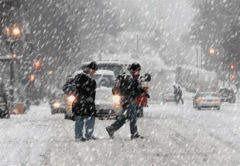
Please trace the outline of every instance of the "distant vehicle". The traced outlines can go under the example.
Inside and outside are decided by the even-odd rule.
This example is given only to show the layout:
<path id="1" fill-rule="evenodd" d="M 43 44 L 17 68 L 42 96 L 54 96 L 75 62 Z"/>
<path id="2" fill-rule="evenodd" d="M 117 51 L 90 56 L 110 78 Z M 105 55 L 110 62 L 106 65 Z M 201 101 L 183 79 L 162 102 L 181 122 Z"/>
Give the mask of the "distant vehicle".
<path id="1" fill-rule="evenodd" d="M 193 97 L 193 107 L 199 109 L 197 110 L 201 110 L 203 108 L 217 108 L 217 110 L 220 110 L 221 103 L 221 99 L 219 95 L 215 92 L 197 92 Z"/>
<path id="2" fill-rule="evenodd" d="M 8 103 L 8 97 L 7 92 L 9 91 L 6 91 L 5 87 L 3 82 L 1 80 L 0 85 L 0 118 L 5 118 L 9 119 L 10 117 L 10 113 L 11 115 Z M 2 80 L 1 77 L 0 79 Z"/>
<path id="3" fill-rule="evenodd" d="M 51 114 L 60 113 L 66 113 L 66 109 L 65 94 L 61 91 L 58 92 L 57 91 L 51 99 L 50 102 L 51 110 Z"/>
<path id="4" fill-rule="evenodd" d="M 116 79 L 113 71 L 107 70 L 97 70 L 93 77 L 96 81 L 97 84 L 96 95 L 95 103 L 96 107 L 97 115 L 100 119 L 109 118 L 113 117 L 116 118 L 121 115 L 122 115 L 122 108 L 120 102 L 121 99 L 119 95 L 112 95 L 112 89 L 114 85 L 115 79 Z"/>
<path id="5" fill-rule="evenodd" d="M 191 66 L 177 66 L 176 69 L 176 83 L 180 85 L 186 89 L 187 91 L 196 93 L 198 91 L 207 91 L 211 92 L 213 91 L 217 91 L 217 76 L 216 72 L 207 71 L 203 69 L 199 69 L 195 67 Z"/>
<path id="6" fill-rule="evenodd" d="M 152 102 L 158 102 L 156 103 L 163 102 L 171 101 L 166 98 L 169 97 L 171 98 L 173 94 L 173 86 L 175 83 L 175 76 L 176 78 L 175 70 L 171 69 L 161 69 L 159 70 L 153 70 L 150 72 L 151 76 L 154 80 L 154 81 L 149 82 L 148 87 L 149 85 L 149 93 L 151 97 L 150 100 Z"/>
<path id="7" fill-rule="evenodd" d="M 174 89 L 172 88 L 170 89 L 165 89 L 163 93 L 162 92 L 162 97 L 163 103 L 170 102 L 175 102 L 174 95 L 174 91 L 173 93 Z"/>
<path id="8" fill-rule="evenodd" d="M 218 92 L 221 98 L 221 101 L 224 102 L 235 103 L 236 101 L 236 96 L 232 88 L 228 88 L 224 87 L 222 88 L 220 88 Z"/>
<path id="9" fill-rule="evenodd" d="M 10 112 L 9 108 L 7 104 L 7 98 L 4 94 L 0 92 L 0 118 L 5 118 L 9 119 L 10 117 Z"/>

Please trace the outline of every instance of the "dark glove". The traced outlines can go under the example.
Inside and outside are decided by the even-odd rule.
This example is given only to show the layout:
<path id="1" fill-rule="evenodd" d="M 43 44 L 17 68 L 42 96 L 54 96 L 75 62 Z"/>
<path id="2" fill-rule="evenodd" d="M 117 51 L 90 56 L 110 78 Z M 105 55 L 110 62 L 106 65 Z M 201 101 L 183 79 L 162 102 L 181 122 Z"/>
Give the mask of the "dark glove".
<path id="1" fill-rule="evenodd" d="M 146 91 L 145 93 L 146 97 L 149 98 L 150 98 L 150 96 Z"/>

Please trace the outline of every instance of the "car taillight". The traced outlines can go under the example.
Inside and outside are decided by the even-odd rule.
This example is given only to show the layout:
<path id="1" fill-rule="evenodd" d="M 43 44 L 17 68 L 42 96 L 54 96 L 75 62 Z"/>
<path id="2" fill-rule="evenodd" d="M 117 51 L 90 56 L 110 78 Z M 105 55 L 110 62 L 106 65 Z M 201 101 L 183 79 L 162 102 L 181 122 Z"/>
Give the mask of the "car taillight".
<path id="1" fill-rule="evenodd" d="M 199 103 L 204 103 L 204 99 L 196 99 L 196 102 Z"/>
<path id="2" fill-rule="evenodd" d="M 215 101 L 216 103 L 220 103 L 221 101 L 221 99 L 216 99 Z"/>

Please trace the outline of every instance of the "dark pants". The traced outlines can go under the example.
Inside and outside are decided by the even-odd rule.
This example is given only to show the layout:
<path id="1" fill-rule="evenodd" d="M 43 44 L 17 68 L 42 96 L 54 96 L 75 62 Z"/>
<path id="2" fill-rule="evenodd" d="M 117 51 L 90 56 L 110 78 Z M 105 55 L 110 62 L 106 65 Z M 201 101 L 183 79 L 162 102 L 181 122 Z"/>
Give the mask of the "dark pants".
<path id="1" fill-rule="evenodd" d="M 132 136 L 138 134 L 137 124 L 137 120 L 136 107 L 134 103 L 133 99 L 128 100 L 124 105 L 123 103 L 123 115 L 116 120 L 110 127 L 110 130 L 114 132 L 116 131 L 120 128 L 125 124 L 127 119 L 130 120 L 130 128 L 131 134 Z"/>
<path id="2" fill-rule="evenodd" d="M 75 137 L 78 138 L 83 136 L 83 132 L 82 132 L 84 124 L 84 121 L 86 121 L 85 123 L 85 127 L 86 131 L 85 132 L 85 136 L 88 137 L 92 136 L 94 129 L 95 121 L 95 117 L 93 116 L 78 116 L 76 117 L 75 128 Z"/>

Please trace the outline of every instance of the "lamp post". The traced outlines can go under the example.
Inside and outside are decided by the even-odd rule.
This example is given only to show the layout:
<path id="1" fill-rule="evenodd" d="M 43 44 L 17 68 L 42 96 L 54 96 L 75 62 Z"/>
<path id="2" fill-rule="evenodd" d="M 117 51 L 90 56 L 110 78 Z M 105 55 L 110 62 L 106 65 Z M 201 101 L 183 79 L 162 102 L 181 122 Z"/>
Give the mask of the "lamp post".
<path id="1" fill-rule="evenodd" d="M 52 85 L 52 80 L 54 72 L 53 70 L 50 70 L 48 73 L 50 77 L 49 82 L 49 93 L 50 91 L 49 95 L 50 93 L 49 97 L 49 99 L 52 92 L 52 87 L 51 89 Z"/>

